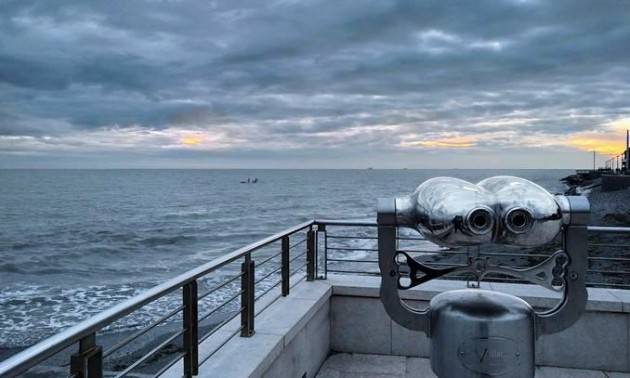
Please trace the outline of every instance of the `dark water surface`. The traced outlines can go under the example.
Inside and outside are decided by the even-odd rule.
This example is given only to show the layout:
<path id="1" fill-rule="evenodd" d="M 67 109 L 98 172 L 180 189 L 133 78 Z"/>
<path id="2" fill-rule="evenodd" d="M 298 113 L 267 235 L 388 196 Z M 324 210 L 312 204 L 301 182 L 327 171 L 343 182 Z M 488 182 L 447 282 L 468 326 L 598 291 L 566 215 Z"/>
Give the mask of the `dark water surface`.
<path id="1" fill-rule="evenodd" d="M 474 182 L 493 175 L 507 174 L 520 176 L 534 181 L 553 192 L 562 192 L 566 187 L 558 180 L 573 172 L 566 170 L 41 170 L 0 170 L 0 347 L 12 347 L 29 345 L 154 285 L 239 247 L 300 222 L 315 218 L 374 219 L 377 198 L 411 192 L 423 180 L 436 176 L 454 176 Z M 248 177 L 260 179 L 257 184 L 239 184 Z"/>

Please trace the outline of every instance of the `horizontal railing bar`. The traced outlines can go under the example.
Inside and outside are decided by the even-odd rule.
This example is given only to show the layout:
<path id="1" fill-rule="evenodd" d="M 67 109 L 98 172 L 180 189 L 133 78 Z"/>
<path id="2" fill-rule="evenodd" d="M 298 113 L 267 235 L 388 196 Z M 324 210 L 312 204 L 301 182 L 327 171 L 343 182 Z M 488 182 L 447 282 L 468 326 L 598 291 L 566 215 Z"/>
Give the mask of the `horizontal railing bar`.
<path id="1" fill-rule="evenodd" d="M 330 262 L 349 262 L 368 263 L 377 263 L 380 261 L 376 260 L 365 260 L 347 259 L 340 259 L 328 258 L 327 261 Z"/>
<path id="2" fill-rule="evenodd" d="M 226 324 L 238 316 L 239 316 L 244 307 L 239 308 L 236 313 L 220 322 L 216 326 L 212 328 L 212 330 L 201 338 L 199 340 L 199 344 L 201 343 L 211 336 L 215 333 Z"/>
<path id="3" fill-rule="evenodd" d="M 524 257 L 547 258 L 551 256 L 551 254 L 547 255 L 546 254 L 514 253 L 491 252 L 486 252 L 480 251 L 479 255 L 484 256 L 492 256 L 503 257 L 501 256 L 510 257 Z"/>
<path id="4" fill-rule="evenodd" d="M 319 219 L 314 221 L 315 226 L 321 224 L 327 226 L 347 226 L 368 227 L 376 227 L 378 223 L 369 221 L 349 220 L 337 220 L 323 219 Z"/>
<path id="5" fill-rule="evenodd" d="M 315 221 L 307 221 L 238 249 L 182 274 L 118 304 L 100 313 L 30 347 L 0 362 L 0 375 L 17 375 L 23 372 L 88 335 L 95 332 L 141 307 L 173 291 L 198 278 L 216 270 L 254 251 L 272 243 L 286 236 L 300 231 L 312 226 Z"/>
<path id="6" fill-rule="evenodd" d="M 589 232 L 604 233 L 630 233 L 630 227 L 621 227 L 599 226 L 588 226 L 587 229 Z"/>
<path id="7" fill-rule="evenodd" d="M 320 219 L 316 219 L 313 223 L 317 225 L 319 224 L 335 226 L 355 226 L 374 227 L 378 226 L 376 222 L 365 221 L 355 220 L 338 220 Z M 587 230 L 591 232 L 626 233 L 630 233 L 630 227 L 622 227 L 600 226 L 588 226 Z"/>
<path id="8" fill-rule="evenodd" d="M 296 269 L 289 273 L 291 277 L 299 271 L 303 269 L 307 266 L 308 263 L 306 262 L 304 263 L 296 268 Z"/>
<path id="9" fill-rule="evenodd" d="M 630 258 L 616 257 L 595 256 L 594 256 L 592 257 L 588 257 L 587 259 L 589 260 L 600 261 L 604 261 L 623 262 L 630 262 Z"/>
<path id="10" fill-rule="evenodd" d="M 455 263 L 444 263 L 438 262 L 424 261 L 423 263 L 430 266 L 446 266 L 463 267 L 467 266 L 467 264 Z M 368 263 L 378 263 L 378 260 L 363 260 L 341 259 L 334 259 L 328 258 L 328 261 L 339 262 L 347 262 Z"/>
<path id="11" fill-rule="evenodd" d="M 330 239 L 347 239 L 366 240 L 376 240 L 379 238 L 376 236 L 351 236 L 333 235 L 327 234 L 326 237 Z"/>
<path id="12" fill-rule="evenodd" d="M 294 257 L 290 260 L 289 259 L 289 263 L 290 263 L 306 255 L 306 252 L 303 253 L 298 255 Z"/>
<path id="13" fill-rule="evenodd" d="M 278 295 L 278 296 L 268 303 L 257 312 L 256 312 L 255 316 L 256 316 L 261 313 L 271 305 L 276 302 L 276 301 L 282 297 L 282 295 Z M 306 279 L 306 275 L 304 275 L 294 283 L 291 287 L 292 288 L 301 282 L 305 279 Z M 307 265 L 306 263 L 301 267 L 297 269 L 292 273 L 290 273 L 290 277 L 293 277 L 294 274 L 301 269 Z M 281 281 L 278 284 L 274 285 L 274 287 L 278 285 Z"/>
<path id="14" fill-rule="evenodd" d="M 220 349 L 243 329 L 243 327 L 242 326 L 237 329 L 220 344 L 207 356 L 201 361 L 200 360 L 199 365 L 201 365 L 204 363 L 220 350 Z"/>
<path id="15" fill-rule="evenodd" d="M 283 296 L 279 295 L 274 298 L 274 299 L 270 301 L 264 306 L 257 311 L 254 316 L 257 316 Z M 271 287 L 269 288 L 257 298 L 254 299 L 257 300 L 268 293 L 274 288 L 282 282 L 282 280 Z M 291 277 L 301 269 L 303 269 L 307 265 L 306 263 L 288 275 Z M 304 275 L 294 283 L 291 287 L 292 288 L 299 283 L 303 281 L 306 277 L 306 275 Z"/>
<path id="16" fill-rule="evenodd" d="M 120 373 L 115 376 L 115 378 L 123 377 L 132 370 L 141 364 L 164 347 L 183 334 L 186 330 L 181 330 L 176 333 L 165 340 L 146 354 L 124 370 Z"/>
<path id="17" fill-rule="evenodd" d="M 130 342 L 143 335 L 155 327 L 176 314 L 182 310 L 185 307 L 181 305 L 176 308 L 172 310 L 155 321 L 145 328 L 142 329 L 131 335 L 102 353 L 104 358 L 126 345 Z"/>
<path id="18" fill-rule="evenodd" d="M 586 285 L 591 287 L 596 286 L 604 286 L 623 287 L 630 287 L 630 284 L 618 284 L 612 283 L 594 282 L 586 282 Z"/>
<path id="19" fill-rule="evenodd" d="M 289 249 L 292 249 L 306 242 L 307 240 L 308 239 L 304 238 L 299 241 L 289 246 Z"/>
<path id="20" fill-rule="evenodd" d="M 254 300 L 256 301 L 268 293 L 279 285 L 282 281 L 281 280 L 279 281 L 263 291 L 260 295 L 256 296 Z"/>
<path id="21" fill-rule="evenodd" d="M 327 238 L 334 239 L 344 239 L 365 240 L 376 240 L 379 238 L 376 236 L 357 236 L 335 235 L 328 235 L 327 233 Z M 400 240 L 425 241 L 426 240 L 425 238 L 409 237 L 398 237 L 395 239 Z"/>
<path id="22" fill-rule="evenodd" d="M 255 285 L 263 281 L 268 278 L 272 275 L 279 272 L 282 268 L 282 265 L 274 270 L 268 273 L 254 282 Z"/>
<path id="23" fill-rule="evenodd" d="M 480 251 L 479 254 L 480 256 L 513 257 L 525 257 L 546 258 L 552 255 L 539 254 L 527 253 L 491 252 Z M 399 251 L 409 253 L 418 253 L 448 255 L 470 255 L 471 253 L 463 251 L 441 250 L 436 251 L 426 250 L 402 249 L 398 250 Z"/>
<path id="24" fill-rule="evenodd" d="M 357 270 L 353 271 L 349 270 L 331 269 L 329 267 L 328 272 L 338 273 L 342 273 L 363 274 L 380 276 L 380 273 L 378 272 L 361 271 Z M 441 279 L 463 279 L 472 275 L 472 273 L 467 273 L 463 274 L 454 274 L 445 276 Z M 521 281 L 525 282 L 526 281 L 516 278 L 508 277 L 502 278 L 504 277 L 496 277 L 490 276 L 489 278 L 492 280 L 500 280 Z M 467 265 L 461 264 L 439 264 L 445 266 L 465 266 Z M 434 263 L 426 263 L 432 265 L 439 265 Z"/>
<path id="25" fill-rule="evenodd" d="M 198 319 L 198 323 L 200 323 L 205 320 L 211 316 L 219 310 L 240 296 L 244 291 L 245 290 L 240 290 L 240 291 L 213 309 L 207 314 Z"/>
<path id="26" fill-rule="evenodd" d="M 630 244 L 605 244 L 593 243 L 589 243 L 588 246 L 591 247 L 591 246 L 596 247 L 615 247 L 619 248 L 619 247 L 623 248 L 627 248 L 630 247 Z"/>
<path id="27" fill-rule="evenodd" d="M 279 299 L 283 297 L 281 296 L 283 295 L 279 294 L 274 299 L 270 301 L 266 304 L 254 314 L 257 316 L 260 314 L 273 304 Z"/>
<path id="28" fill-rule="evenodd" d="M 358 274 L 362 274 L 371 275 L 380 276 L 380 273 L 376 272 L 356 271 L 342 270 L 330 269 L 329 267 L 328 272 L 337 273 L 345 273 Z"/>
<path id="29" fill-rule="evenodd" d="M 326 249 L 330 250 L 341 251 L 361 251 L 378 252 L 378 249 L 370 248 L 362 248 L 342 247 L 329 247 Z"/>
<path id="30" fill-rule="evenodd" d="M 174 359 L 173 359 L 159 370 L 159 371 L 153 376 L 158 377 L 160 376 L 181 359 L 181 358 L 185 356 L 185 353 L 178 353 L 175 357 Z"/>
<path id="31" fill-rule="evenodd" d="M 461 255 L 467 255 L 470 253 L 461 251 L 441 250 L 427 250 L 405 249 L 399 249 L 397 250 L 401 252 L 414 253 L 423 253 L 428 254 L 426 253 L 438 254 Z"/>
<path id="32" fill-rule="evenodd" d="M 244 273 L 239 273 L 228 280 L 208 291 L 198 297 L 198 301 L 204 298 L 210 294 L 224 287 L 230 283 L 242 277 Z"/>
<path id="33" fill-rule="evenodd" d="M 257 267 L 261 266 L 275 258 L 281 255 L 282 251 L 280 251 L 267 258 L 261 262 L 260 263 L 256 263 Z"/>
<path id="34" fill-rule="evenodd" d="M 591 273 L 610 274 L 630 274 L 630 271 L 614 271 L 595 269 L 587 269 L 587 273 Z"/>

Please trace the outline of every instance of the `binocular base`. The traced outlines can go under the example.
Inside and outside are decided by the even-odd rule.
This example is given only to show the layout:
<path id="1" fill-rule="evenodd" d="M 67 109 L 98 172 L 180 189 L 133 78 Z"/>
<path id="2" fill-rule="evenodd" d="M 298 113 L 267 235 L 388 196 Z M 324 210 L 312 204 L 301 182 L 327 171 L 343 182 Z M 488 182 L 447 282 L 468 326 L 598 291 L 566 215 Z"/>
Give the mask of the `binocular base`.
<path id="1" fill-rule="evenodd" d="M 506 377 L 533 378 L 535 370 L 535 336 L 534 311 L 529 304 L 517 297 L 502 293 L 476 289 L 465 289 L 445 292 L 434 297 L 430 304 L 431 366 L 437 376 L 441 378 Z"/>

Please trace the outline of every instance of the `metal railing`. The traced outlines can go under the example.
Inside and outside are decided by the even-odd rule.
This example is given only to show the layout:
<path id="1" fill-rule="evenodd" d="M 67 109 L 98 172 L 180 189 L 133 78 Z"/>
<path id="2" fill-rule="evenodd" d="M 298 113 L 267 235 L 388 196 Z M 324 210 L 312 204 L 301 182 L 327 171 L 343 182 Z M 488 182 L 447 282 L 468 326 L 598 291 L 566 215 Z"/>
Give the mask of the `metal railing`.
<path id="1" fill-rule="evenodd" d="M 71 377 L 103 377 L 105 360 L 150 331 L 173 322 L 177 317 L 181 318 L 181 325 L 150 350 L 134 360 L 109 370 L 105 375 L 119 377 L 128 375 L 166 348 L 171 346 L 170 359 L 152 374 L 158 376 L 183 359 L 183 375 L 189 377 L 198 374 L 199 365 L 216 353 L 224 344 L 239 333 L 243 337 L 253 336 L 255 330 L 254 319 L 265 307 L 256 312 L 255 303 L 275 288 L 281 286 L 280 294 L 276 298 L 289 295 L 291 285 L 290 278 L 306 268 L 306 275 L 300 279 L 315 280 L 316 245 L 313 227 L 315 221 L 308 221 L 236 250 L 178 276 L 108 309 L 70 328 L 40 342 L 0 362 L 0 377 L 21 375 L 48 359 L 73 346 L 78 346 L 77 351 L 70 356 L 69 364 L 63 364 Z M 114 323 L 153 302 L 177 291 L 181 289 L 181 301 L 179 305 L 105 349 L 97 341 L 99 335 Z M 213 335 L 223 326 L 240 315 L 240 327 L 203 360 L 199 362 L 198 345 Z M 241 261 L 240 271 L 202 294 L 198 292 L 200 280 L 226 266 Z M 200 317 L 199 304 L 201 300 L 236 284 L 238 290 L 207 313 Z M 259 251 L 275 243 L 280 243 L 279 251 L 263 258 Z M 269 263 L 279 258 L 279 267 L 270 269 L 257 276 L 256 269 Z M 200 336 L 200 322 L 213 319 L 216 323 Z M 223 311 L 239 299 L 240 303 L 234 311 Z M 306 234 L 292 243 L 291 238 L 302 233 Z M 279 275 L 280 280 L 268 284 L 270 279 Z M 304 247 L 305 251 L 298 253 L 293 252 L 299 247 Z M 172 347 L 181 343 L 174 354 Z M 261 258 L 257 265 L 255 259 L 259 254 Z M 216 322 L 217 317 L 222 319 Z"/>
<path id="2" fill-rule="evenodd" d="M 628 161 L 627 150 L 620 153 L 605 161 L 603 169 L 610 171 L 614 173 L 621 173 L 627 171 L 628 167 L 627 168 Z"/>
<path id="3" fill-rule="evenodd" d="M 189 377 L 197 374 L 200 366 L 236 335 L 251 337 L 255 330 L 255 318 L 278 298 L 290 294 L 291 277 L 296 277 L 293 285 L 304 279 L 326 278 L 328 273 L 374 275 L 379 275 L 376 222 L 333 220 L 313 220 L 298 225 L 234 251 L 152 288 L 0 362 L 0 376 L 15 376 L 23 373 L 72 346 L 78 348 L 63 366 L 71 377 L 100 377 L 104 374 L 119 377 L 135 372 L 161 351 L 169 348 L 168 360 L 150 374 L 158 377 L 179 361 L 183 361 L 183 375 Z M 591 237 L 589 261 L 589 286 L 630 288 L 630 227 L 591 227 L 587 228 Z M 552 250 L 483 250 L 476 248 L 450 250 L 438 247 L 416 234 L 400 232 L 398 238 L 399 248 L 413 255 L 429 258 L 432 265 L 461 265 L 473 255 L 483 255 L 512 262 L 531 263 L 549 256 Z M 160 299 L 176 292 L 182 290 L 179 304 L 105 348 L 98 342 L 99 337 L 117 321 Z M 126 361 L 106 370 L 107 360 L 153 330 L 176 323 L 178 317 L 181 322 L 173 331 L 153 342 L 151 349 L 132 361 Z M 225 325 L 240 316 L 240 325 L 200 362 L 197 347 Z M 200 283 L 214 272 L 238 261 L 240 266 L 237 272 L 199 294 Z M 225 295 L 225 299 L 201 316 L 199 309 L 201 301 L 229 288 L 236 290 Z M 279 296 L 270 300 L 261 309 L 255 310 L 256 302 L 280 286 Z M 263 250 L 278 243 L 280 248 L 263 257 Z M 500 281 L 510 281 L 510 277 L 491 277 Z M 273 262 L 278 260 L 278 267 L 266 268 Z M 213 321 L 210 326 L 202 327 L 203 322 Z M 615 248 L 617 253 L 609 254 L 609 248 Z M 306 273 L 298 279 L 298 272 Z M 279 280 L 268 282 L 279 275 Z M 172 345 L 181 344 L 173 351 Z"/>
<path id="4" fill-rule="evenodd" d="M 323 233 L 324 255 L 324 278 L 329 273 L 379 276 L 377 238 L 376 233 L 377 223 L 371 222 L 332 220 L 317 220 L 318 233 Z M 399 250 L 406 252 L 431 266 L 465 266 L 470 258 L 480 256 L 491 258 L 496 262 L 508 265 L 533 265 L 541 262 L 562 246 L 560 238 L 553 244 L 540 248 L 519 249 L 497 246 L 486 248 L 473 247 L 452 249 L 439 248 L 413 232 L 398 235 Z M 618 227 L 588 226 L 589 236 L 587 282 L 588 287 L 630 288 L 630 227 Z M 508 282 L 523 282 L 514 278 L 503 275 L 489 275 L 485 278 L 491 281 Z M 443 277 L 447 279 L 470 279 L 469 276 L 453 274 Z"/>

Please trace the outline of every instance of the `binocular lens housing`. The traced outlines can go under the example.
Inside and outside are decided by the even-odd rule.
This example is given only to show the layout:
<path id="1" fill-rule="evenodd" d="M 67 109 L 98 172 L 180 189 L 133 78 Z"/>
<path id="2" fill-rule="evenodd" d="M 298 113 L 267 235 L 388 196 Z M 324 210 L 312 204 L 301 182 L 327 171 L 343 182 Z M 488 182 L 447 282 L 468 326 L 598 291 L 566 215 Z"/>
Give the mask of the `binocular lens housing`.
<path id="1" fill-rule="evenodd" d="M 507 229 L 515 234 L 519 234 L 527 232 L 532 226 L 533 222 L 533 217 L 530 211 L 524 208 L 514 208 L 505 213 L 504 222 Z"/>
<path id="2" fill-rule="evenodd" d="M 494 221 L 495 215 L 493 211 L 489 208 L 483 207 L 479 207 L 472 210 L 467 214 L 466 218 L 466 225 L 469 231 L 474 234 L 478 235 L 482 235 L 491 232 L 494 226 Z"/>

